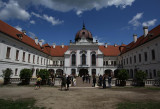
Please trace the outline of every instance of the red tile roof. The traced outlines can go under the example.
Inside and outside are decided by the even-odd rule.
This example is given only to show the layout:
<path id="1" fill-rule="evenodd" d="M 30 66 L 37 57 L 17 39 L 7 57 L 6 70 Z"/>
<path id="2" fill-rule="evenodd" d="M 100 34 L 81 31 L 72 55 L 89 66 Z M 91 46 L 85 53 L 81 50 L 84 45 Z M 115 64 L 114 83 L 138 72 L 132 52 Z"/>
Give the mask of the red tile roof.
<path id="1" fill-rule="evenodd" d="M 30 46 L 40 51 L 52 56 L 64 56 L 64 53 L 68 50 L 68 46 L 64 46 L 64 48 L 63 48 L 60 46 L 56 46 L 55 50 L 54 48 L 47 44 L 44 44 L 41 48 L 39 44 L 37 45 L 33 39 L 19 31 L 6 23 L 0 20 L 0 32 L 1 32 L 17 40 Z M 17 34 L 22 34 L 23 36 L 21 40 L 17 35 Z"/>
<path id="2" fill-rule="evenodd" d="M 65 52 L 68 50 L 68 46 L 64 46 L 62 49 L 62 46 L 56 46 L 54 49 L 51 45 L 50 52 L 51 56 L 59 57 L 63 57 Z"/>
<path id="3" fill-rule="evenodd" d="M 134 44 L 134 41 L 129 44 L 123 49 L 122 54 L 127 52 L 141 45 L 145 44 L 145 43 L 150 41 L 160 36 L 160 25 L 158 25 L 158 26 L 154 28 L 150 31 L 149 32 L 147 36 L 145 37 L 143 36 L 145 35 L 143 35 L 137 39 L 137 40 Z"/>
<path id="4" fill-rule="evenodd" d="M 108 45 L 106 49 L 105 46 L 101 45 L 103 46 L 99 46 L 100 51 L 106 56 L 118 56 L 120 53 L 119 47 L 121 46 Z"/>

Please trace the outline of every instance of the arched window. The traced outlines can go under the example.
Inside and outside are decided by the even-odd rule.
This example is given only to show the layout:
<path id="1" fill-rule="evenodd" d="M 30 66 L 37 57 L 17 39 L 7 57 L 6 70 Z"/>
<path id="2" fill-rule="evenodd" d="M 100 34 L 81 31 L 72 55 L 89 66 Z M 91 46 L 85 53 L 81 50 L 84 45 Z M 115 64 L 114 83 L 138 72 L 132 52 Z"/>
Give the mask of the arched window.
<path id="1" fill-rule="evenodd" d="M 96 55 L 94 54 L 92 54 L 92 66 L 95 66 L 96 64 Z"/>
<path id="2" fill-rule="evenodd" d="M 84 54 L 82 54 L 82 65 L 86 65 L 86 55 Z"/>
<path id="3" fill-rule="evenodd" d="M 76 55 L 74 54 L 72 54 L 72 66 L 75 66 L 76 64 Z"/>

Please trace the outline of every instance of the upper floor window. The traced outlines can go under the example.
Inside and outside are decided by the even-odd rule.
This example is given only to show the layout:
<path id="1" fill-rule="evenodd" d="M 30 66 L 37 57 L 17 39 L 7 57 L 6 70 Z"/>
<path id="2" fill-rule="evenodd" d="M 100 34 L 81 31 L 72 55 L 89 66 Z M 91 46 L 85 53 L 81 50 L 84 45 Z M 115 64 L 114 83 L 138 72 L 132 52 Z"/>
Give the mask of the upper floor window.
<path id="1" fill-rule="evenodd" d="M 33 63 L 35 63 L 35 55 L 33 55 Z"/>
<path id="2" fill-rule="evenodd" d="M 103 61 L 103 65 L 105 65 L 105 61 Z"/>
<path id="3" fill-rule="evenodd" d="M 147 52 L 144 52 L 144 57 L 146 62 L 148 58 L 147 56 Z"/>
<path id="4" fill-rule="evenodd" d="M 6 58 L 9 59 L 10 57 L 10 52 L 11 48 L 9 47 L 7 47 Z"/>
<path id="5" fill-rule="evenodd" d="M 25 59 L 25 52 L 23 52 L 22 62 L 23 61 L 24 63 Z"/>
<path id="6" fill-rule="evenodd" d="M 53 66 L 55 66 L 55 61 L 53 61 Z"/>
<path id="7" fill-rule="evenodd" d="M 30 64 L 30 54 L 28 54 L 28 61 Z"/>
<path id="8" fill-rule="evenodd" d="M 117 64 L 116 60 L 115 62 L 114 60 L 114 66 L 118 65 Z"/>
<path id="9" fill-rule="evenodd" d="M 136 54 L 134 57 L 134 63 L 136 63 Z"/>
<path id="10" fill-rule="evenodd" d="M 16 60 L 18 60 L 19 54 L 19 50 L 16 50 Z"/>
<path id="11" fill-rule="evenodd" d="M 152 53 L 152 60 L 155 60 L 155 50 L 153 48 Z"/>
<path id="12" fill-rule="evenodd" d="M 132 64 L 132 57 L 130 57 L 130 64 Z"/>
<path id="13" fill-rule="evenodd" d="M 86 65 L 86 55 L 84 54 L 82 54 L 82 65 Z"/>
<path id="14" fill-rule="evenodd" d="M 43 58 L 41 58 L 41 64 L 42 66 L 42 62 Z"/>
<path id="15" fill-rule="evenodd" d="M 39 57 L 37 57 L 37 64 L 39 64 Z"/>
<path id="16" fill-rule="evenodd" d="M 76 55 L 74 54 L 72 54 L 72 65 L 75 66 L 76 64 Z"/>
<path id="17" fill-rule="evenodd" d="M 139 62 L 141 62 L 141 54 L 139 54 Z"/>
<path id="18" fill-rule="evenodd" d="M 106 67 L 108 65 L 108 61 L 106 61 Z"/>
<path id="19" fill-rule="evenodd" d="M 95 66 L 96 64 L 96 55 L 94 54 L 92 54 L 92 65 Z"/>
<path id="20" fill-rule="evenodd" d="M 45 64 L 45 58 L 44 60 L 44 66 Z"/>

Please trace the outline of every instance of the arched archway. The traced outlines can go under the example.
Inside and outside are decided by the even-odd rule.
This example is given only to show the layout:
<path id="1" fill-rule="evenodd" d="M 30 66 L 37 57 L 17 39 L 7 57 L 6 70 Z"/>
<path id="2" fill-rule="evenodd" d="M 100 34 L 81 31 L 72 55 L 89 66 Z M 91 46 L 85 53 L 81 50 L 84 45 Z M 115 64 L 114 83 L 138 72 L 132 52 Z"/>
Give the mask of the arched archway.
<path id="1" fill-rule="evenodd" d="M 95 76 L 96 74 L 96 69 L 92 69 L 92 76 Z"/>
<path id="2" fill-rule="evenodd" d="M 57 69 L 56 71 L 56 75 L 59 76 L 63 75 L 63 70 L 61 69 Z"/>
<path id="3" fill-rule="evenodd" d="M 80 69 L 79 72 L 79 76 L 82 77 L 83 75 L 87 75 L 88 74 L 88 70 L 86 69 Z"/>
<path id="4" fill-rule="evenodd" d="M 107 69 L 107 71 L 106 69 L 104 73 L 107 75 L 111 75 L 112 71 L 111 69 Z"/>
<path id="5" fill-rule="evenodd" d="M 115 69 L 117 70 L 114 70 L 114 77 L 117 78 L 118 78 L 118 75 L 119 69 Z"/>
<path id="6" fill-rule="evenodd" d="M 134 74 L 133 76 L 133 69 L 130 69 L 130 78 L 133 78 Z"/>

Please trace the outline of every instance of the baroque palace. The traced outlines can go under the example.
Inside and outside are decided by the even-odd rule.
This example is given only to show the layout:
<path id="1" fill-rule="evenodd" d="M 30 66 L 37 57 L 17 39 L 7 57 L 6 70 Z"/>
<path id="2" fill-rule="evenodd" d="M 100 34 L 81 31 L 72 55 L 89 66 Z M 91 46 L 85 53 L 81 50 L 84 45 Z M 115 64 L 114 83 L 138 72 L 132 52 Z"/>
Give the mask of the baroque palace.
<path id="1" fill-rule="evenodd" d="M 123 68 L 128 70 L 130 78 L 134 78 L 134 74 L 139 70 L 145 71 L 148 75 L 148 78 L 157 78 L 157 71 L 160 71 L 160 25 L 156 27 L 150 31 L 148 31 L 148 27 L 143 27 L 144 34 L 138 38 L 136 34 L 133 35 L 133 41 L 127 45 L 124 44 L 120 45 L 107 45 L 107 42 L 103 45 L 98 45 L 98 41 L 93 42 L 93 38 L 91 32 L 86 29 L 84 24 L 82 29 L 76 33 L 74 42 L 70 41 L 69 45 L 57 45 L 53 43 L 53 45 L 45 44 L 43 45 L 41 40 L 36 37 L 33 39 L 26 35 L 26 31 L 19 31 L 11 26 L 0 20 L 0 75 L 2 75 L 2 71 L 7 68 L 11 68 L 14 74 L 13 74 L 12 78 L 19 78 L 20 71 L 25 68 L 32 69 L 33 74 L 33 78 L 36 77 L 36 73 L 41 69 L 47 69 L 51 72 L 55 73 L 57 76 L 63 73 L 68 74 L 83 76 L 81 75 L 86 74 L 92 75 L 93 74 L 98 75 L 106 73 L 111 73 L 116 76 L 117 70 Z"/>

